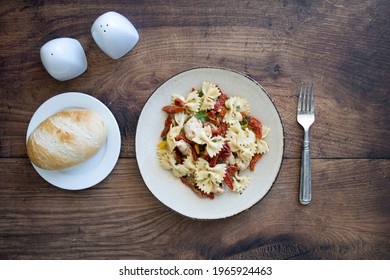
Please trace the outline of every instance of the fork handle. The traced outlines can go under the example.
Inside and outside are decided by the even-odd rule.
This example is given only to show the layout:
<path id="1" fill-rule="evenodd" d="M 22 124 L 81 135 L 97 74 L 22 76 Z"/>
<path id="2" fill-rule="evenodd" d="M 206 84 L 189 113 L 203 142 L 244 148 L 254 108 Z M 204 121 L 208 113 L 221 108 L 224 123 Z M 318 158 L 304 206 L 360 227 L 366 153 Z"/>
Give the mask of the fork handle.
<path id="1" fill-rule="evenodd" d="M 300 187 L 300 193 L 299 198 L 300 202 L 302 205 L 306 205 L 310 203 L 312 198 L 311 189 L 311 171 L 310 148 L 310 144 L 309 131 L 305 130 L 303 143 L 302 148 L 301 166 Z"/>

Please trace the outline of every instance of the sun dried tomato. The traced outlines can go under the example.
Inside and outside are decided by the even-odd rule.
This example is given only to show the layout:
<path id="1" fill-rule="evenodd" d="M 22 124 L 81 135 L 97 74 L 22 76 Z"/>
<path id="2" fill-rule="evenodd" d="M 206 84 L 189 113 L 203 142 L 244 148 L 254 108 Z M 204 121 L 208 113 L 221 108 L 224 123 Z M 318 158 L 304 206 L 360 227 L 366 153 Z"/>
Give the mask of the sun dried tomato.
<path id="1" fill-rule="evenodd" d="M 179 98 L 175 98 L 174 101 L 174 105 L 181 107 L 184 107 L 185 104 L 183 100 Z"/>
<path id="2" fill-rule="evenodd" d="M 228 97 L 226 95 L 222 94 L 223 95 L 220 95 L 215 103 L 213 108 L 207 113 L 208 120 L 214 124 L 218 126 L 219 126 L 224 114 L 226 113 L 226 108 L 225 110 L 224 105 Z M 223 112 L 222 117 L 221 116 L 220 112 Z"/>
<path id="3" fill-rule="evenodd" d="M 180 106 L 165 106 L 161 109 L 164 111 L 170 114 L 174 114 L 176 113 L 183 112 L 185 108 Z"/>
<path id="4" fill-rule="evenodd" d="M 196 185 L 186 178 L 184 177 L 180 177 L 181 181 L 187 186 L 194 192 L 198 195 L 202 197 L 209 197 L 210 199 L 214 199 L 214 193 L 210 193 L 208 194 L 199 189 Z"/>
<path id="5" fill-rule="evenodd" d="M 249 119 L 248 125 L 252 130 L 255 134 L 258 139 L 262 139 L 262 123 L 258 120 L 255 118 L 251 116 L 247 115 L 246 117 L 250 118 Z"/>
<path id="6" fill-rule="evenodd" d="M 172 114 L 168 114 L 167 119 L 165 121 L 164 128 L 162 132 L 161 133 L 161 138 L 162 138 L 167 135 L 168 131 L 169 133 L 170 126 L 172 122 L 173 118 Z"/>
<path id="7" fill-rule="evenodd" d="M 176 148 L 174 149 L 175 153 L 175 158 L 177 163 L 182 164 L 183 164 L 184 160 L 183 158 L 183 154 Z"/>
<path id="8" fill-rule="evenodd" d="M 227 176 L 225 173 L 224 181 L 228 187 L 232 190 L 234 189 L 232 178 L 232 176 Z"/>
<path id="9" fill-rule="evenodd" d="M 219 126 L 220 125 L 220 121 L 217 116 L 214 112 L 210 111 L 211 112 L 208 112 L 206 116 L 207 116 L 207 119 L 208 121 L 216 126 Z"/>
<path id="10" fill-rule="evenodd" d="M 236 172 L 237 172 L 238 168 L 237 166 L 228 166 L 226 169 L 225 174 L 223 179 L 226 184 L 229 188 L 233 190 L 234 189 L 233 182 L 233 177 Z"/>
<path id="11" fill-rule="evenodd" d="M 224 160 L 225 159 L 230 156 L 231 152 L 230 147 L 226 141 L 222 147 L 221 151 L 215 156 L 211 158 L 210 157 L 209 163 L 210 167 L 215 167 L 218 163 L 219 162 Z"/>
<path id="12" fill-rule="evenodd" d="M 217 165 L 218 161 L 218 155 L 215 156 L 211 158 L 210 159 L 209 166 L 211 167 L 215 167 Z"/>
<path id="13" fill-rule="evenodd" d="M 217 113 L 218 111 L 219 113 L 219 111 L 224 105 L 228 97 L 226 96 L 228 95 L 222 94 L 218 97 L 218 98 L 214 105 L 213 109 L 211 109 Z"/>
<path id="14" fill-rule="evenodd" d="M 218 128 L 216 129 L 212 129 L 212 136 L 222 135 L 220 136 L 224 137 L 226 136 L 227 128 L 227 124 L 223 122 L 222 122 Z"/>
<path id="15" fill-rule="evenodd" d="M 231 150 L 229 144 L 226 142 L 225 142 L 220 152 L 220 157 L 225 158 L 229 157 L 231 153 Z"/>
<path id="16" fill-rule="evenodd" d="M 222 107 L 218 113 L 218 115 L 219 115 L 221 119 L 223 119 L 227 112 L 226 108 L 224 107 Z"/>
<path id="17" fill-rule="evenodd" d="M 187 143 L 191 144 L 192 142 L 192 141 L 188 139 L 185 135 L 179 135 L 175 137 L 175 140 L 179 141 L 182 140 L 186 142 Z"/>
<path id="18" fill-rule="evenodd" d="M 252 158 L 250 162 L 250 170 L 253 171 L 254 171 L 256 162 L 260 159 L 261 159 L 263 154 L 258 154 L 260 153 L 256 154 L 252 157 Z"/>

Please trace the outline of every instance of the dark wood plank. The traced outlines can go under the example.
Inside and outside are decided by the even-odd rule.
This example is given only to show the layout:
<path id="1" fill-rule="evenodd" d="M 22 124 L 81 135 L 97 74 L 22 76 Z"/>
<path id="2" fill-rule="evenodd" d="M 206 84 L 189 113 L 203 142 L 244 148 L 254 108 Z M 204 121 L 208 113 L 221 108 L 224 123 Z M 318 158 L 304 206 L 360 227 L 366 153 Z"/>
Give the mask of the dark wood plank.
<path id="1" fill-rule="evenodd" d="M 282 170 L 274 186 L 265 198 L 247 211 L 223 220 L 211 221 L 197 221 L 182 216 L 167 208 L 154 197 L 143 183 L 134 159 L 121 159 L 111 175 L 95 188 L 74 192 L 57 189 L 44 182 L 25 159 L 1 159 L 0 164 L 6 171 L 3 176 L 0 191 L 0 259 L 104 259 L 108 258 L 153 259 L 389 259 L 390 216 L 388 183 L 390 166 L 389 160 L 313 160 L 313 203 L 306 207 L 300 205 L 297 200 L 298 187 L 299 159 L 284 160 Z M 343 169 L 343 176 L 338 170 Z"/>

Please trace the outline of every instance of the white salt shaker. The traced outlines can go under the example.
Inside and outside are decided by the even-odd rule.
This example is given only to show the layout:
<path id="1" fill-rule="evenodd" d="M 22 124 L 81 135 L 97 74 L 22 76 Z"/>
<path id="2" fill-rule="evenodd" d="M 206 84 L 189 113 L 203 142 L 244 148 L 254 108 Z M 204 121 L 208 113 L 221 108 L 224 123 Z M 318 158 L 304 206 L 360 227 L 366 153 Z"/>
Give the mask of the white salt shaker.
<path id="1" fill-rule="evenodd" d="M 40 51 L 40 55 L 42 63 L 49 74 L 54 78 L 60 81 L 64 81 L 72 79 L 80 75 L 86 71 L 87 67 L 87 59 L 84 51 L 81 45 L 78 40 L 70 38 L 57 38 L 59 39 L 54 39 L 46 43 L 41 47 Z"/>
<path id="2" fill-rule="evenodd" d="M 116 12 L 110 11 L 98 17 L 93 24 L 91 29 L 91 33 L 96 43 L 103 52 L 113 59 L 119 59 L 131 50 L 137 43 L 139 39 L 139 35 L 137 31 L 131 22 L 127 18 L 120 14 Z"/>

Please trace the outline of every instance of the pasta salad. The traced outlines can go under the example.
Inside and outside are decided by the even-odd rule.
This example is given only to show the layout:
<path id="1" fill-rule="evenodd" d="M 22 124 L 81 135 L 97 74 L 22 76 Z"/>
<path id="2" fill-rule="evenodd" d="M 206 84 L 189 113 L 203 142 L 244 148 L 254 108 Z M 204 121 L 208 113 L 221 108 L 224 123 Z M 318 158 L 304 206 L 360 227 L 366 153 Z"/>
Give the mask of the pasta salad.
<path id="1" fill-rule="evenodd" d="M 171 171 L 173 175 L 179 179 L 201 197 L 208 197 L 212 199 L 217 195 L 223 194 L 226 188 L 241 194 L 250 183 L 250 176 L 244 176 L 239 173 L 248 168 L 254 172 L 256 162 L 270 149 L 265 139 L 269 132 L 270 128 L 264 125 L 257 119 L 249 114 L 249 105 L 247 99 L 236 96 L 229 97 L 216 85 L 210 82 L 203 82 L 202 88 L 197 90 L 193 88 L 186 96 L 176 95 L 172 96 L 171 104 L 162 108 L 167 115 L 157 150 L 158 159 L 163 168 Z"/>

